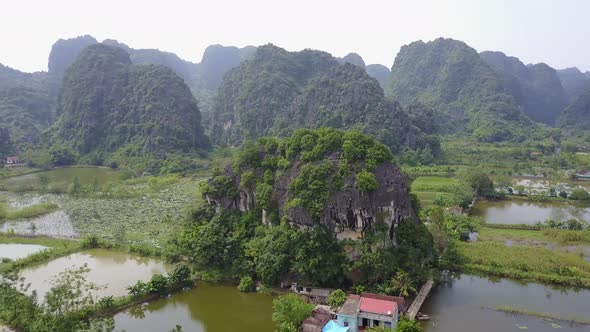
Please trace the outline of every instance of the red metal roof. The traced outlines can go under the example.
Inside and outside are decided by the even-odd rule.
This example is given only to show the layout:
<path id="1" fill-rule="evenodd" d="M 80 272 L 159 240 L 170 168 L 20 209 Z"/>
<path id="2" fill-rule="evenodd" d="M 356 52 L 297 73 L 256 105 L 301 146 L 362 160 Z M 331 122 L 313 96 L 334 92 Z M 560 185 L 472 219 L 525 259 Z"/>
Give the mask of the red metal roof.
<path id="1" fill-rule="evenodd" d="M 17 157 L 7 157 L 7 160 L 10 161 L 16 161 L 20 159 Z"/>
<path id="2" fill-rule="evenodd" d="M 361 300 L 359 308 L 360 311 L 373 313 L 385 315 L 389 315 L 389 316 L 393 315 L 397 306 L 397 302 L 379 299 L 361 297 Z"/>

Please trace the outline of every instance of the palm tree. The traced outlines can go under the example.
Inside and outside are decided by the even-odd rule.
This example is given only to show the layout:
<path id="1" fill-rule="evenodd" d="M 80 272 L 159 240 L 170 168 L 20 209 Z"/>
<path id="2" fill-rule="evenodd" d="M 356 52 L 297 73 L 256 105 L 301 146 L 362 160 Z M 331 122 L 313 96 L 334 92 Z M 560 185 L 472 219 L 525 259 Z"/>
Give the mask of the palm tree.
<path id="1" fill-rule="evenodd" d="M 413 283 L 409 274 L 403 271 L 399 271 L 395 277 L 391 279 L 391 286 L 397 291 L 399 291 L 399 296 L 405 297 L 409 297 L 411 293 L 417 293 L 416 289 L 413 287 Z"/>

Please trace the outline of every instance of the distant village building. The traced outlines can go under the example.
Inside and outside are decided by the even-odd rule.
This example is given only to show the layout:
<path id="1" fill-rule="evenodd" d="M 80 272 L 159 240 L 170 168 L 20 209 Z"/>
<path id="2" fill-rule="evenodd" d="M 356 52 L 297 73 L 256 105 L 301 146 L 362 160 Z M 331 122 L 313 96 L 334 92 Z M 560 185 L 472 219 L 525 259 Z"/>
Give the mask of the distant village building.
<path id="1" fill-rule="evenodd" d="M 590 170 L 583 170 L 579 171 L 575 174 L 576 178 L 576 179 L 583 180 L 590 180 Z"/>
<path id="2" fill-rule="evenodd" d="M 5 165 L 8 166 L 15 166 L 20 165 L 20 160 L 18 156 L 9 156 L 11 157 L 7 157 Z"/>
<path id="3" fill-rule="evenodd" d="M 348 328 L 347 332 L 358 332 L 365 329 L 378 326 L 393 330 L 396 326 L 399 319 L 400 311 L 404 304 L 404 299 L 400 297 L 380 295 L 369 293 L 363 293 L 360 295 L 350 295 L 346 301 L 336 313 L 336 322 L 338 326 Z"/>

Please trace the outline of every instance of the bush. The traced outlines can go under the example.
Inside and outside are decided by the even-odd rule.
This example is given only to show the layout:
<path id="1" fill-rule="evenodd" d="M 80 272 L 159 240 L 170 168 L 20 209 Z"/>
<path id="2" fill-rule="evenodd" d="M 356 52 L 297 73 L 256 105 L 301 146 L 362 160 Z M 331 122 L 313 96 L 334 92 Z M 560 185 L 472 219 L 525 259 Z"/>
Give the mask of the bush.
<path id="1" fill-rule="evenodd" d="M 187 281 L 190 279 L 191 275 L 191 271 L 189 266 L 183 263 L 176 265 L 175 268 L 172 273 L 169 277 L 169 280 L 171 284 L 175 284 Z"/>
<path id="2" fill-rule="evenodd" d="M 291 326 L 299 327 L 307 317 L 309 317 L 315 305 L 306 302 L 304 299 L 294 294 L 288 294 L 279 297 L 273 300 L 273 307 L 272 320 L 279 326 Z"/>
<path id="3" fill-rule="evenodd" d="M 377 182 L 373 173 L 370 172 L 365 169 L 364 169 L 356 175 L 356 182 L 357 186 L 361 191 L 368 192 L 375 190 L 378 186 Z"/>
<path id="4" fill-rule="evenodd" d="M 240 284 L 239 282 L 238 289 L 242 292 L 251 292 L 255 291 L 255 285 L 253 279 L 249 276 L 245 276 L 240 279 Z"/>
<path id="5" fill-rule="evenodd" d="M 589 193 L 582 189 L 574 189 L 571 194 L 570 197 L 570 199 L 574 200 L 583 201 L 590 201 L 590 195 Z"/>
<path id="6" fill-rule="evenodd" d="M 329 306 L 333 308 L 337 308 L 339 307 L 346 301 L 347 297 L 346 293 L 342 290 L 340 289 L 336 289 L 330 293 L 327 299 L 327 302 Z"/>
<path id="7" fill-rule="evenodd" d="M 166 291 L 168 286 L 168 281 L 166 277 L 160 274 L 154 274 L 151 279 L 150 279 L 146 285 L 146 289 L 148 293 L 152 293 L 154 294 L 158 293 L 162 293 Z"/>
<path id="8" fill-rule="evenodd" d="M 67 166 L 75 164 L 78 157 L 78 155 L 71 147 L 65 146 L 53 146 L 49 151 L 51 162 L 54 166 Z"/>

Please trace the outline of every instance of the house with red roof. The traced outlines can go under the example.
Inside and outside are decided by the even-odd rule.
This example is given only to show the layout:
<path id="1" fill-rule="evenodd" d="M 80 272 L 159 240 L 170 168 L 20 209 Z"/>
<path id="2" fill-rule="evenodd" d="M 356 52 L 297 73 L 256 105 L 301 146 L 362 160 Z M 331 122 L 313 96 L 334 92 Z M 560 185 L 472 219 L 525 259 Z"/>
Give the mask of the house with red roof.
<path id="1" fill-rule="evenodd" d="M 19 157 L 15 156 L 10 156 L 8 157 L 7 157 L 5 165 L 8 166 L 13 166 L 20 165 L 20 161 Z"/>
<path id="2" fill-rule="evenodd" d="M 349 332 L 358 332 L 368 328 L 380 326 L 393 330 L 396 326 L 399 319 L 399 313 L 404 303 L 404 299 L 400 297 L 382 295 L 370 293 L 363 293 L 360 295 L 349 295 L 345 302 L 336 313 L 338 326 L 349 327 Z"/>

